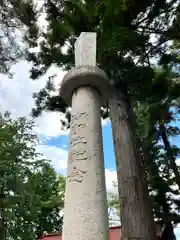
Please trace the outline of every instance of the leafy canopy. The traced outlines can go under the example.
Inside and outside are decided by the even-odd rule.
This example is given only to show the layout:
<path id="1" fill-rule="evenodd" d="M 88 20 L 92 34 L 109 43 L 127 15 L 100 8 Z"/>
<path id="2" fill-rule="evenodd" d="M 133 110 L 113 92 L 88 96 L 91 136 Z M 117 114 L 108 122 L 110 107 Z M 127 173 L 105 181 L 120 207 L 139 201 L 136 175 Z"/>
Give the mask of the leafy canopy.
<path id="1" fill-rule="evenodd" d="M 44 231 L 53 232 L 61 230 L 62 222 L 62 217 L 59 212 L 63 209 L 64 197 L 65 180 L 63 176 L 58 176 L 52 167 L 49 161 L 36 152 L 36 148 L 38 140 L 33 131 L 33 122 L 28 120 L 25 118 L 19 118 L 15 120 L 11 119 L 10 115 L 8 113 L 0 116 L 0 172 L 1 176 L 0 183 L 0 239 L 28 239 L 26 240 L 38 239 L 43 235 Z"/>

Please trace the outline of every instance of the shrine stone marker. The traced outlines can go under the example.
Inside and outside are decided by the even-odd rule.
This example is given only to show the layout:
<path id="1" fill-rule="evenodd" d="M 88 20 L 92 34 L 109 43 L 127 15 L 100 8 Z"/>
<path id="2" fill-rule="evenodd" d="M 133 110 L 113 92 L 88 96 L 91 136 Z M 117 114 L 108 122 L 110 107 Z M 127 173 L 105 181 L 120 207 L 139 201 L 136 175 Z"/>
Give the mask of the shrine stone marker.
<path id="1" fill-rule="evenodd" d="M 96 67 L 96 33 L 82 33 L 76 42 L 75 47 L 75 61 L 76 67 L 69 71 L 65 76 L 62 82 L 60 90 L 60 94 L 67 104 L 72 107 L 71 117 L 70 140 L 66 182 L 65 201 L 63 232 L 63 240 L 108 240 L 108 218 L 106 194 L 105 180 L 104 163 L 102 140 L 101 115 L 100 109 L 103 102 L 109 100 L 107 99 L 108 87 L 108 78 L 104 71 Z"/>

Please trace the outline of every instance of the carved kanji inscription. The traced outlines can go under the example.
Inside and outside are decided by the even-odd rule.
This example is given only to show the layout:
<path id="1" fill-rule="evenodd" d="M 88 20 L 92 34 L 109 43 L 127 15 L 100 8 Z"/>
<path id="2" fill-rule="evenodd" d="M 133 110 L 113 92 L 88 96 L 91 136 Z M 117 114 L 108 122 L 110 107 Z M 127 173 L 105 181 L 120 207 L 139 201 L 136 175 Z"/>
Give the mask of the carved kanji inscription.
<path id="1" fill-rule="evenodd" d="M 88 158 L 87 151 L 83 150 L 85 151 L 72 151 L 69 155 L 69 157 L 71 161 L 82 160 L 87 160 Z"/>
<path id="2" fill-rule="evenodd" d="M 73 169 L 68 177 L 70 181 L 75 181 L 79 182 L 83 181 L 83 177 L 84 175 L 87 171 L 81 169 L 84 169 L 84 167 L 81 163 L 81 161 L 85 161 L 87 160 L 89 156 L 88 157 L 87 145 L 87 141 L 83 135 L 84 135 L 84 128 L 86 125 L 86 117 L 89 115 L 85 112 L 81 112 L 83 113 L 78 113 L 72 116 L 71 127 L 71 152 L 69 155 L 69 160 L 72 165 L 73 165 Z"/>
<path id="3" fill-rule="evenodd" d="M 81 133 L 82 129 L 87 125 L 85 124 L 79 123 L 81 124 L 76 124 L 72 125 L 71 130 L 71 134 L 72 136 L 77 135 L 81 135 Z"/>
<path id="4" fill-rule="evenodd" d="M 73 147 L 77 146 L 75 145 L 83 144 L 87 144 L 87 142 L 84 137 L 79 136 L 77 137 L 73 139 L 72 138 L 71 145 Z"/>
<path id="5" fill-rule="evenodd" d="M 87 173 L 87 171 L 78 169 L 74 166 L 73 169 L 73 171 L 69 174 L 67 178 L 68 178 L 69 181 L 82 182 L 85 174 Z"/>
<path id="6" fill-rule="evenodd" d="M 87 160 L 88 158 L 87 151 L 84 150 L 84 151 L 77 152 L 76 156 L 76 160 Z"/>
<path id="7" fill-rule="evenodd" d="M 83 113 L 78 113 L 74 115 L 72 115 L 71 124 L 73 124 L 73 122 L 78 120 L 83 117 L 87 117 L 88 115 L 88 113 L 86 112 L 81 112 Z"/>

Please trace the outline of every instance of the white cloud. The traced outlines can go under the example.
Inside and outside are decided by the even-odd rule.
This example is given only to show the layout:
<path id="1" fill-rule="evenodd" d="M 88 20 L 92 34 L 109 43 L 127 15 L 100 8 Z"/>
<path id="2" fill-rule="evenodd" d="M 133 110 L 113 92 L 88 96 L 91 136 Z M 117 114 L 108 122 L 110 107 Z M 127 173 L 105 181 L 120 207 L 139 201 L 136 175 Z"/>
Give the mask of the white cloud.
<path id="1" fill-rule="evenodd" d="M 117 182 L 117 175 L 116 170 L 106 169 L 105 170 L 106 182 L 107 192 L 117 193 L 117 188 L 113 186 L 113 182 Z"/>
<path id="2" fill-rule="evenodd" d="M 11 70 L 14 74 L 13 79 L 9 79 L 7 76 L 0 74 L 0 111 L 3 112 L 7 110 L 11 112 L 14 119 L 20 116 L 25 116 L 29 117 L 31 111 L 34 106 L 34 101 L 31 95 L 35 92 L 38 92 L 41 88 L 45 86 L 46 81 L 49 75 L 57 74 L 54 80 L 55 85 L 57 90 L 65 73 L 56 67 L 52 67 L 45 76 L 36 81 L 32 81 L 29 77 L 29 71 L 32 65 L 25 61 L 21 61 L 13 66 Z M 40 117 L 36 119 L 36 125 L 37 123 L 36 131 L 38 135 L 42 137 L 42 139 L 47 138 L 56 137 L 66 133 L 61 130 L 60 118 L 63 117 L 58 113 L 44 112 Z M 42 143 L 37 146 L 37 151 L 42 153 L 47 158 L 52 160 L 52 163 L 58 173 L 66 174 L 67 160 L 68 152 L 64 149 L 60 147 L 54 146 L 49 146 Z M 117 193 L 117 188 L 113 188 L 113 182 L 117 180 L 116 170 L 105 169 L 107 191 L 110 192 Z M 106 125 L 111 120 L 102 120 L 102 125 Z M 174 231 L 176 231 L 176 235 L 180 233 L 179 227 Z M 180 161 L 177 162 L 180 163 Z"/>
<path id="3" fill-rule="evenodd" d="M 180 158 L 177 158 L 176 161 L 177 166 L 179 166 L 180 168 Z"/>
<path id="4" fill-rule="evenodd" d="M 35 105 L 33 97 L 32 99 L 32 94 L 38 91 L 45 86 L 48 76 L 55 74 L 57 74 L 57 76 L 54 80 L 56 88 L 58 87 L 65 73 L 60 70 L 56 67 L 51 67 L 47 74 L 38 80 L 32 81 L 29 77 L 29 71 L 32 65 L 25 61 L 21 61 L 13 66 L 11 70 L 14 74 L 13 79 L 9 79 L 7 76 L 0 74 L 0 112 L 8 111 L 7 110 L 11 112 L 13 118 L 18 118 L 16 117 L 23 116 L 30 117 L 31 110 Z M 40 117 L 36 119 L 36 123 L 38 124 L 37 129 L 37 133 L 45 137 L 50 137 L 57 136 L 64 133 L 64 131 L 61 131 L 60 117 L 61 117 L 60 113 L 53 113 L 49 112 L 47 113 L 43 113 Z"/>
<path id="5" fill-rule="evenodd" d="M 53 146 L 47 145 L 42 142 L 37 146 L 37 152 L 42 153 L 44 157 L 51 160 L 52 162 L 52 164 L 58 174 L 59 173 L 66 175 L 67 162 L 68 158 L 68 150 L 63 149 L 60 143 L 59 146 Z M 114 187 L 113 182 L 116 182 L 117 180 L 117 175 L 116 170 L 112 169 L 105 169 L 105 173 L 106 181 L 107 192 L 117 194 L 117 187 Z"/>
<path id="6" fill-rule="evenodd" d="M 52 164 L 55 169 L 57 173 L 66 174 L 67 162 L 68 152 L 65 150 L 59 147 L 55 146 L 51 146 L 42 144 L 41 146 L 41 144 L 37 146 L 37 152 L 41 153 L 48 159 L 52 161 Z"/>
<path id="7" fill-rule="evenodd" d="M 52 137 L 58 137 L 59 135 L 63 135 L 69 133 L 62 130 L 61 127 L 62 126 L 60 120 L 61 116 L 60 113 L 56 112 L 43 112 L 41 116 L 42 117 L 37 118 L 36 123 L 37 124 L 36 129 L 37 134 L 41 136 L 47 138 L 45 139 L 49 139 Z"/>
<path id="8" fill-rule="evenodd" d="M 178 225 L 174 230 L 174 232 L 176 236 L 176 240 L 180 240 L 180 224 L 178 224 Z"/>
<path id="9" fill-rule="evenodd" d="M 54 168 L 55 168 L 56 172 L 59 173 L 66 175 L 67 162 L 68 156 L 68 151 L 60 147 L 54 146 L 50 146 L 43 144 L 41 144 L 37 146 L 37 150 L 38 152 L 43 154 L 46 158 L 51 160 Z M 105 173 L 106 181 L 107 192 L 116 193 L 117 193 L 117 188 L 113 186 L 113 182 L 115 182 L 117 181 L 117 177 L 116 170 L 105 169 Z"/>
<path id="10" fill-rule="evenodd" d="M 63 72 L 54 66 L 50 68 L 46 75 L 40 78 L 39 80 L 33 81 L 29 78 L 29 71 L 31 68 L 31 64 L 25 61 L 20 61 L 11 68 L 11 72 L 13 73 L 13 78 L 9 79 L 7 75 L 0 75 L 0 112 L 8 111 L 7 110 L 11 112 L 11 117 L 16 118 L 22 116 L 30 117 L 31 110 L 35 105 L 34 100 L 32 96 L 33 93 L 38 91 L 45 86 L 48 76 L 56 74 L 58 75 L 54 78 L 54 82 L 56 89 L 58 89 L 62 79 L 66 72 Z M 57 137 L 63 134 L 67 134 L 67 132 L 62 131 L 61 128 L 60 118 L 63 116 L 56 112 L 43 112 L 41 116 L 36 119 L 36 125 L 35 129 L 42 142 L 37 148 L 38 152 L 43 153 L 45 157 L 52 160 L 53 165 L 58 173 L 64 173 L 64 175 L 66 171 L 67 159 L 67 151 L 62 148 L 54 146 L 50 146 L 46 145 L 43 141 L 52 137 Z M 116 180 L 116 175 L 115 171 L 106 169 L 106 181 L 108 189 L 113 189 L 112 182 Z M 109 123 L 109 119 L 105 120 L 102 120 L 102 125 Z"/>
<path id="11" fill-rule="evenodd" d="M 0 74 L 0 111 L 2 112 L 6 111 L 10 111 L 13 118 L 18 118 L 16 117 L 23 116 L 30 117 L 31 111 L 35 104 L 31 94 L 39 92 L 40 89 L 44 87 L 49 76 L 56 74 L 54 80 L 55 90 L 56 88 L 55 94 L 58 94 L 58 90 L 63 77 L 67 73 L 62 71 L 58 67 L 52 66 L 46 74 L 38 80 L 34 81 L 29 78 L 29 72 L 31 68 L 31 64 L 26 61 L 20 61 L 11 68 L 11 72 L 14 73 L 13 78 L 9 80 L 8 76 Z M 60 118 L 63 119 L 63 115 L 59 113 L 55 112 L 43 112 L 41 116 L 36 119 L 36 123 L 37 125 L 36 130 L 39 135 L 46 138 L 55 137 L 59 136 L 61 134 L 69 134 L 61 129 L 61 125 Z M 109 119 L 101 121 L 103 126 L 109 123 Z"/>
<path id="12" fill-rule="evenodd" d="M 105 126 L 109 124 L 110 122 L 110 118 L 106 118 L 108 119 L 101 119 L 102 126 Z"/>

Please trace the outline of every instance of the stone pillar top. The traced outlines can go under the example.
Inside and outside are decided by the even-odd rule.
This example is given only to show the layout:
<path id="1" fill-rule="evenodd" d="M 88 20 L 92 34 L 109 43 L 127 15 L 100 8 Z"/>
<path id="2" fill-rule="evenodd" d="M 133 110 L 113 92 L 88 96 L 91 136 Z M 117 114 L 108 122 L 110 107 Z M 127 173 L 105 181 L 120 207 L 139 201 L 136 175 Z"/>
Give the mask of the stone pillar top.
<path id="1" fill-rule="evenodd" d="M 105 72 L 97 67 L 96 66 L 96 33 L 90 32 L 87 33 L 83 32 L 77 40 L 75 44 L 75 63 L 76 67 L 70 70 L 64 77 L 61 83 L 60 90 L 60 95 L 69 106 L 71 106 L 71 103 L 72 95 L 75 89 L 82 86 L 90 86 L 96 89 L 99 93 L 101 97 L 102 103 L 103 106 L 108 100 L 108 78 Z"/>
<path id="2" fill-rule="evenodd" d="M 82 32 L 77 40 L 76 39 L 75 46 L 75 63 L 76 67 L 84 65 L 96 66 L 96 42 L 97 34 L 94 32 Z"/>
<path id="3" fill-rule="evenodd" d="M 75 89 L 82 86 L 90 86 L 96 89 L 99 93 L 101 97 L 102 103 L 102 105 L 106 103 L 108 99 L 108 78 L 104 71 L 103 71 L 97 67 L 93 66 L 80 66 L 72 69 L 65 75 L 61 83 L 60 94 L 60 95 L 69 106 L 71 106 L 71 103 L 72 95 Z"/>

